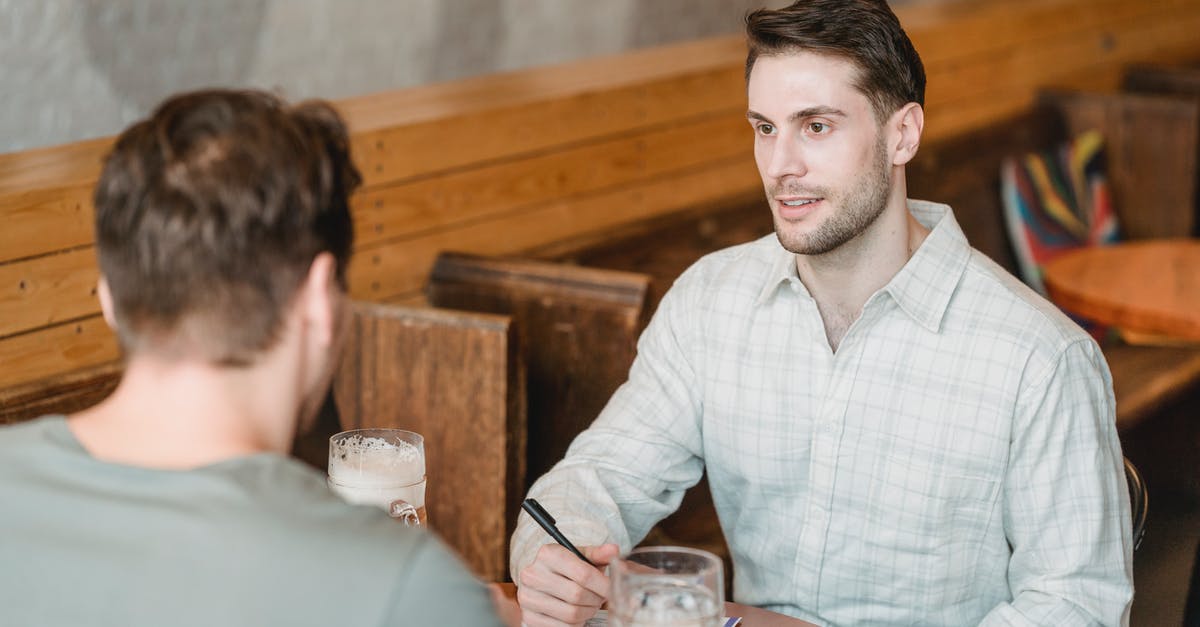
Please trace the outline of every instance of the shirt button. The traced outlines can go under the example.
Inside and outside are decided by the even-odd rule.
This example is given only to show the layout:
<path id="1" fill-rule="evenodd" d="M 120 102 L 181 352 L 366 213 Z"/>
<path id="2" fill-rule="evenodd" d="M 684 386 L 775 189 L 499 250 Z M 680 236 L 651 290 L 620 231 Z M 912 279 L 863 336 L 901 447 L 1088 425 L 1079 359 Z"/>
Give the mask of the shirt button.
<path id="1" fill-rule="evenodd" d="M 830 420 L 823 423 L 823 428 L 825 432 L 829 433 L 833 433 L 836 429 L 836 425 L 834 421 Z"/>

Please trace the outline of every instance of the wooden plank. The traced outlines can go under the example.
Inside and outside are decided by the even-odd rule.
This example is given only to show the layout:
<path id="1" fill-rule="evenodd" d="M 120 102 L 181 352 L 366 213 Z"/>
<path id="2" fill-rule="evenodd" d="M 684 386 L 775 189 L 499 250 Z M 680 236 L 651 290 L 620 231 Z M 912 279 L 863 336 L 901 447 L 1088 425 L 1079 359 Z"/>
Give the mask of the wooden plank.
<path id="1" fill-rule="evenodd" d="M 1169 95 L 1180 95 L 1200 98 L 1200 67 L 1177 67 L 1161 65 L 1141 65 L 1129 68 L 1125 74 L 1123 82 L 1123 88 L 1131 91 Z"/>
<path id="2" fill-rule="evenodd" d="M 94 366 L 118 359 L 120 355 L 115 334 L 108 328 L 100 316 L 96 315 L 77 321 L 45 328 L 38 331 L 10 337 L 0 340 L 0 388 L 11 386 Z"/>
<path id="3" fill-rule="evenodd" d="M 571 441 L 592 422 L 625 378 L 636 354 L 636 342 L 648 317 L 647 302 L 649 278 L 645 275 L 526 260 L 445 253 L 438 256 L 429 280 L 428 294 L 430 302 L 438 307 L 512 316 L 520 340 L 520 351 L 526 367 L 528 443 L 527 469 L 528 485 L 562 459 Z"/>
<path id="4" fill-rule="evenodd" d="M 71 414 L 96 404 L 108 396 L 116 387 L 123 371 L 123 364 L 117 360 L 82 370 L 59 375 L 27 384 L 6 388 L 0 388 L 0 425 L 32 419 L 40 416 L 54 414 Z"/>
<path id="5" fill-rule="evenodd" d="M 1132 23 L 1147 18 L 1161 18 L 1172 11 L 1200 12 L 1193 0 L 1160 0 L 1145 2 L 1118 0 L 1077 1 L 1073 0 L 1007 0 L 1002 2 L 961 1 L 936 5 L 925 3 L 911 3 L 895 7 L 896 12 L 928 69 L 946 61 L 971 63 L 974 59 L 986 57 L 999 51 L 1039 45 L 1059 39 L 1074 37 L 1086 31 L 1098 45 L 1105 42 L 1105 36 L 1129 31 Z"/>
<path id="6" fill-rule="evenodd" d="M 1200 389 L 1200 347 L 1138 346 L 1122 344 L 1111 344 L 1104 347 L 1104 355 L 1113 374 L 1113 385 L 1117 406 L 1117 428 L 1124 433 L 1164 409 L 1171 406 Z M 1195 416 L 1195 414 L 1178 413 L 1179 416 Z"/>
<path id="7" fill-rule="evenodd" d="M 403 181 L 433 173 L 522 155 L 545 153 L 560 147 L 637 130 L 645 130 L 692 116 L 744 108 L 742 72 L 738 64 L 728 63 L 714 70 L 695 74 L 685 74 L 642 85 L 624 86 L 529 102 L 509 107 L 486 107 L 462 116 L 447 115 L 428 122 L 398 125 L 364 133 L 358 131 L 357 120 L 349 118 L 355 133 L 353 152 L 368 187 Z M 481 96 L 481 102 L 490 102 L 486 96 Z"/>
<path id="8" fill-rule="evenodd" d="M 1166 238 L 1191 235 L 1196 227 L 1195 205 L 1197 198 L 1198 148 L 1200 144 L 1200 100 L 1154 95 L 1126 94 L 1113 95 L 1072 92 L 1046 93 L 1045 100 L 1063 114 L 1069 135 L 1075 136 L 1089 129 L 1099 129 L 1104 136 L 1107 161 L 1107 176 L 1112 192 L 1112 201 L 1123 237 L 1131 239 Z"/>
<path id="9" fill-rule="evenodd" d="M 92 190 L 91 183 L 83 186 L 37 189 L 19 193 L 0 201 L 0 224 L 4 225 L 0 230 L 0 263 L 12 260 L 39 255 L 88 244 L 94 241 L 93 228 Z"/>
<path id="10" fill-rule="evenodd" d="M 427 505 L 430 527 L 464 558 L 478 576 L 489 582 L 506 579 L 508 538 L 514 528 L 524 481 L 525 429 L 523 369 L 518 359 L 510 319 L 502 316 L 359 303 L 334 385 L 343 428 L 404 428 L 424 435 L 427 461 Z"/>
<path id="11" fill-rule="evenodd" d="M 1046 85 L 1046 79 L 1090 69 L 1095 66 L 1119 68 L 1172 42 L 1188 41 L 1200 16 L 1200 11 L 1176 11 L 1172 13 L 1148 15 L 1122 20 L 1113 19 L 1102 36 L 1095 31 L 1083 29 L 1049 39 L 1040 40 L 1034 39 L 974 57 L 963 57 L 926 66 L 929 77 L 929 97 L 936 101 L 944 93 L 955 99 L 968 99 L 972 94 L 1000 92 L 1015 88 L 1034 89 Z"/>
<path id="12" fill-rule="evenodd" d="M 98 272 L 93 249 L 91 247 L 0 266 L 0 337 L 97 313 L 99 306 L 95 291 L 98 278 Z"/>
<path id="13" fill-rule="evenodd" d="M 437 254 L 445 249 L 487 255 L 515 254 L 562 239 L 598 232 L 626 223 L 650 218 L 723 198 L 753 198 L 762 195 L 761 182 L 753 165 L 739 158 L 722 164 L 689 171 L 680 176 L 664 176 L 637 185 L 586 197 L 566 198 L 518 212 L 412 238 L 389 241 L 358 251 L 349 269 L 350 290 L 356 299 L 382 301 L 410 295 L 421 290 Z"/>
<path id="14" fill-rule="evenodd" d="M 377 241 L 450 227 L 544 203 L 690 169 L 738 156 L 752 164 L 752 139 L 743 115 L 731 112 L 723 115 L 701 118 L 653 132 L 639 133 L 605 142 L 567 149 L 540 156 L 503 162 L 400 185 L 369 190 L 357 196 L 354 203 L 358 248 L 367 248 Z"/>

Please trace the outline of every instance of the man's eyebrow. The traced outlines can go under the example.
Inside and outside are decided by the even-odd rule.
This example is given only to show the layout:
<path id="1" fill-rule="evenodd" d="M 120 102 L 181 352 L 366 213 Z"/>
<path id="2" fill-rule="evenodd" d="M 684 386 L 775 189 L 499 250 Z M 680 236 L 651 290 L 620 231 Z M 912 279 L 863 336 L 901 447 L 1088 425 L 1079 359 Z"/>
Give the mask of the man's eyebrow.
<path id="1" fill-rule="evenodd" d="M 764 116 L 752 110 L 748 110 L 745 116 L 749 119 L 756 120 L 768 123 L 774 123 Z"/>
<path id="2" fill-rule="evenodd" d="M 794 122 L 805 118 L 817 116 L 824 116 L 847 117 L 847 114 L 843 110 L 828 106 L 814 106 L 794 112 L 788 116 L 788 122 Z M 748 110 L 745 116 L 749 119 L 756 120 L 773 124 L 773 121 L 761 114 L 752 110 Z"/>
<path id="3" fill-rule="evenodd" d="M 836 108 L 822 105 L 822 106 L 811 107 L 794 112 L 788 117 L 788 121 L 792 122 L 810 117 L 819 116 L 825 116 L 848 117 L 845 112 Z"/>

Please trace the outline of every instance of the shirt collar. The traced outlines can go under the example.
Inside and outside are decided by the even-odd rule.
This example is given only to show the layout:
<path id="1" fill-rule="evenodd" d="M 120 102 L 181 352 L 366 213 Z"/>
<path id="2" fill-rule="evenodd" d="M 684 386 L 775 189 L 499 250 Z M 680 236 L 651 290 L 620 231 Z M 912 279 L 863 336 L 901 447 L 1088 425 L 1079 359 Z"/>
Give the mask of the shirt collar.
<path id="1" fill-rule="evenodd" d="M 950 301 L 970 258 L 970 247 L 949 205 L 909 199 L 908 206 L 910 213 L 922 224 L 930 229 L 930 233 L 911 258 L 881 291 L 888 294 L 906 314 L 919 324 L 932 331 L 937 331 Z M 797 274 L 794 255 L 780 245 L 755 303 L 760 306 L 772 299 L 782 284 L 794 281 L 807 293 Z"/>
<path id="2" fill-rule="evenodd" d="M 920 223 L 930 229 L 930 233 L 909 260 L 881 291 L 888 293 L 901 309 L 915 321 L 931 331 L 937 331 L 970 259 L 971 248 L 948 205 L 909 199 L 908 204 L 909 211 Z"/>
<path id="3" fill-rule="evenodd" d="M 756 307 L 764 304 L 772 298 L 782 284 L 793 281 L 802 286 L 796 267 L 794 254 L 783 248 L 776 237 L 774 257 L 769 270 L 766 281 L 755 302 Z"/>

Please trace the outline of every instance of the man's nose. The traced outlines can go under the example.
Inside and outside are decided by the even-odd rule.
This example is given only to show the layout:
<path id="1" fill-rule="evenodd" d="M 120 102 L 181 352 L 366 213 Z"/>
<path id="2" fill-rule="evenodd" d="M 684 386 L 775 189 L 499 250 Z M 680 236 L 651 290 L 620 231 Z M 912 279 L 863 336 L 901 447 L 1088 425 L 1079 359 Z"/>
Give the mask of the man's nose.
<path id="1" fill-rule="evenodd" d="M 791 136 L 783 135 L 778 138 L 773 147 L 766 172 L 769 177 L 777 180 L 788 176 L 801 177 L 807 172 L 803 147 L 797 139 Z"/>

